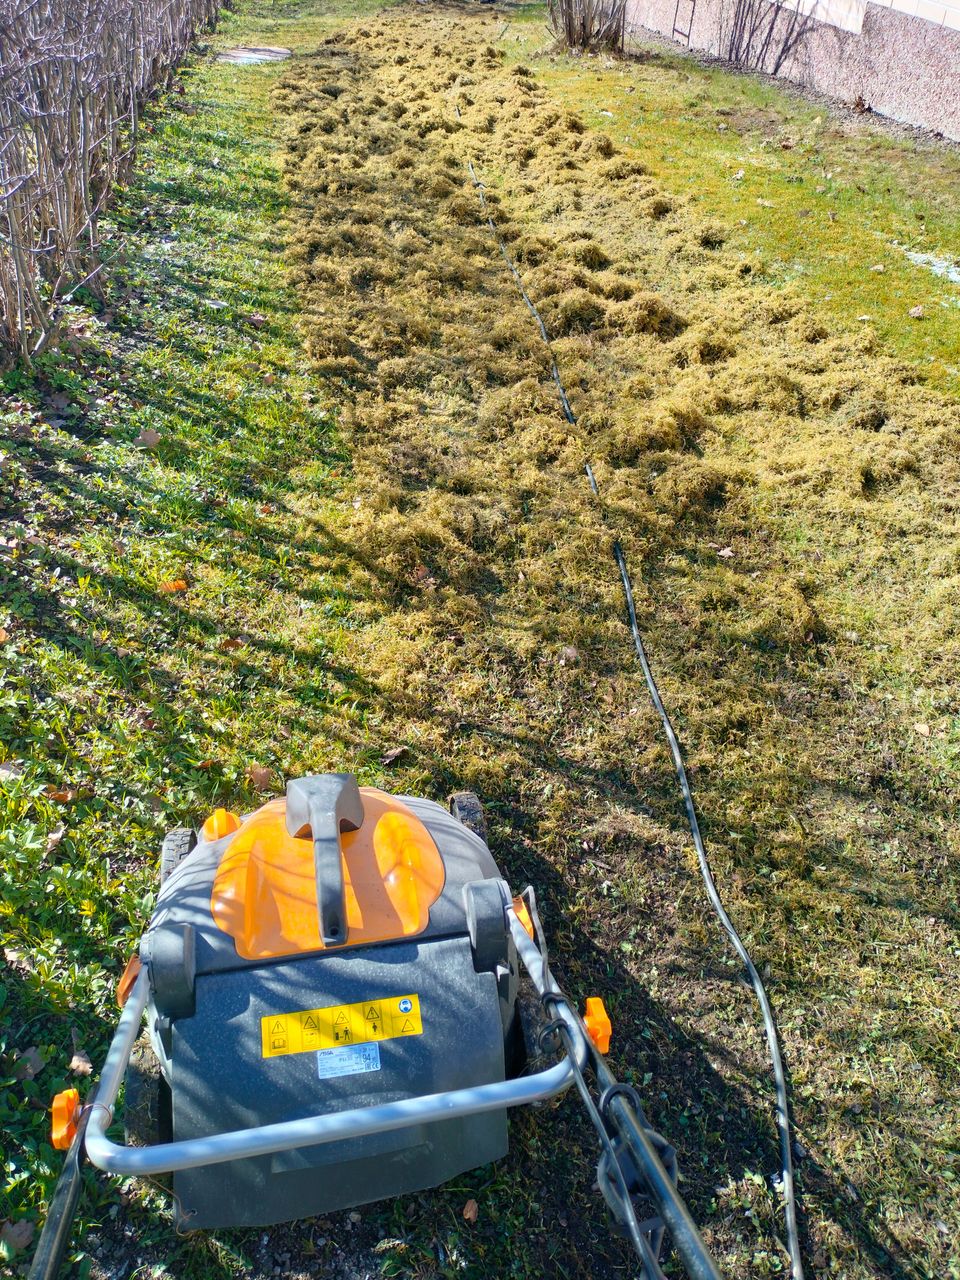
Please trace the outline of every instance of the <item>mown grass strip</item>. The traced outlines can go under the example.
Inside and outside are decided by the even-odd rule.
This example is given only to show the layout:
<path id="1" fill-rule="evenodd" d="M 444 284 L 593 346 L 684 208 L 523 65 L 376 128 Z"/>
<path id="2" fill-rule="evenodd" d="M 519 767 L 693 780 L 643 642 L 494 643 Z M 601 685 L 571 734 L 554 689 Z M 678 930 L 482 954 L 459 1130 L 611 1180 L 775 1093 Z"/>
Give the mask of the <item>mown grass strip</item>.
<path id="1" fill-rule="evenodd" d="M 249 810 L 259 797 L 250 766 L 270 785 L 313 764 L 338 766 L 336 745 L 316 741 L 332 707 L 346 735 L 364 696 L 335 657 L 351 605 L 330 570 L 324 495 L 339 487 L 348 465 L 301 354 L 294 299 L 285 283 L 278 227 L 286 203 L 272 149 L 268 95 L 275 68 L 235 69 L 203 60 L 181 76 L 179 89 L 149 118 L 137 180 L 106 231 L 116 260 L 105 305 L 78 297 L 61 350 L 43 355 L 34 374 L 9 373 L 1 406 L 3 539 L 0 543 L 0 741 L 0 931 L 3 937 L 0 1116 L 4 1132 L 0 1219 L 35 1221 L 61 1161 L 48 1144 L 46 1106 L 55 1090 L 84 1080 L 68 1068 L 76 1050 L 98 1063 L 115 1017 L 112 988 L 149 915 L 163 829 L 198 820 L 217 802 Z M 84 1213 L 90 1223 L 115 1194 L 90 1178 Z"/>

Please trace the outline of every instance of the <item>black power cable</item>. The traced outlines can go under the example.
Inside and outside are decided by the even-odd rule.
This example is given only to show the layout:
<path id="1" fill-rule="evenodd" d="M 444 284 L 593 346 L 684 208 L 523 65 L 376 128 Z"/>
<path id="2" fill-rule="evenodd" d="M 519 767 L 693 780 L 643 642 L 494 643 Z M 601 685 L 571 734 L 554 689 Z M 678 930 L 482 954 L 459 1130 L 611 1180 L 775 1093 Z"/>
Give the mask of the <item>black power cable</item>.
<path id="1" fill-rule="evenodd" d="M 688 824 L 708 898 L 734 949 L 744 965 L 760 1007 L 774 1077 L 776 1098 L 775 1114 L 779 1137 L 782 1189 L 787 1242 L 793 1280 L 805 1280 L 800 1246 L 793 1162 L 788 1087 L 775 1019 L 765 987 L 748 951 L 724 906 L 715 882 L 702 838 L 692 793 L 679 742 L 660 695 L 641 636 L 627 561 L 619 540 L 613 542 L 613 553 L 622 581 L 631 632 L 652 703 L 661 720 L 682 794 Z M 483 189 L 472 162 L 468 161 L 470 176 L 478 195 L 486 223 L 496 239 L 501 253 L 550 353 L 552 374 L 565 418 L 573 426 L 577 422 L 565 390 L 546 327 L 538 310 L 525 289 L 518 269 L 510 256 L 488 208 Z M 593 494 L 600 500 L 600 491 L 591 465 L 587 460 L 584 469 Z"/>

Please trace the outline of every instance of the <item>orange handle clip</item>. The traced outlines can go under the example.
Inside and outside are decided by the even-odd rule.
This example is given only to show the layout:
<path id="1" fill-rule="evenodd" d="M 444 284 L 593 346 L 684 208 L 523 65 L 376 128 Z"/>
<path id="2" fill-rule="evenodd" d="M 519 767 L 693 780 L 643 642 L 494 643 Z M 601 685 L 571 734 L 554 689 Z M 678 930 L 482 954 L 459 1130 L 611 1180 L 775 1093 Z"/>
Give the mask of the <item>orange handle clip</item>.
<path id="1" fill-rule="evenodd" d="M 59 1092 L 53 1099 L 51 1110 L 52 1119 L 51 1132 L 52 1145 L 58 1150 L 67 1150 L 76 1135 L 80 1111 L 80 1097 L 76 1087 Z"/>
<path id="2" fill-rule="evenodd" d="M 600 997 L 589 997 L 586 1001 L 586 1011 L 584 1017 L 584 1023 L 592 1041 L 600 1053 L 605 1054 L 609 1051 L 612 1032 L 612 1024 L 603 1001 Z"/>

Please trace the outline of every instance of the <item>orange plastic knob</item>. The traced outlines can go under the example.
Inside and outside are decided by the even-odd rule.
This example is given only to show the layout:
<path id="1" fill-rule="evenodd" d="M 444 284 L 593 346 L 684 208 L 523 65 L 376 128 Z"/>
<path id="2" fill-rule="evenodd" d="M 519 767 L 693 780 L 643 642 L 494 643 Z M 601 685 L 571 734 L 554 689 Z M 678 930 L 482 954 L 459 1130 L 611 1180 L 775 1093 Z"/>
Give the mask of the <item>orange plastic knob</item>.
<path id="1" fill-rule="evenodd" d="M 237 815 L 223 808 L 218 808 L 205 820 L 202 830 L 204 839 L 208 841 L 215 841 L 239 829 L 241 822 Z"/>
<path id="2" fill-rule="evenodd" d="M 117 1004 L 123 1008 L 141 971 L 141 962 L 138 954 L 134 953 L 130 957 L 118 982 L 116 993 Z"/>
<path id="3" fill-rule="evenodd" d="M 76 1087 L 59 1092 L 53 1099 L 51 1110 L 52 1117 L 51 1136 L 52 1145 L 58 1150 L 67 1150 L 76 1135 L 80 1110 L 80 1097 Z"/>
<path id="4" fill-rule="evenodd" d="M 612 1029 L 612 1024 L 603 1001 L 600 997 L 589 997 L 586 1001 L 586 1011 L 584 1017 L 584 1022 L 593 1043 L 600 1053 L 605 1054 L 609 1051 Z"/>

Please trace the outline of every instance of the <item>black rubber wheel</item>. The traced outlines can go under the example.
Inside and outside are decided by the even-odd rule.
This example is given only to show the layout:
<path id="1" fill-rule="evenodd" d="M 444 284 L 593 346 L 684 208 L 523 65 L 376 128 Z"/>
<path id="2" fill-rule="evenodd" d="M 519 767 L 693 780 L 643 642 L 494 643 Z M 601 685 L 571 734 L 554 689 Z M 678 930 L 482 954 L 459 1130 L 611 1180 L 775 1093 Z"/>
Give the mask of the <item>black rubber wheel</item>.
<path id="1" fill-rule="evenodd" d="M 545 1023 L 543 1007 L 530 979 L 524 973 L 520 979 L 514 1016 L 506 1038 L 505 1048 L 508 1077 L 514 1078 L 524 1073 L 539 1071 L 549 1065 L 548 1059 L 539 1045 L 539 1034 Z"/>
<path id="2" fill-rule="evenodd" d="M 467 791 L 461 791 L 451 795 L 449 801 L 449 808 L 452 815 L 463 825 L 486 843 L 488 839 L 486 820 L 481 802 L 475 793 Z"/>
<path id="3" fill-rule="evenodd" d="M 123 1118 L 127 1145 L 143 1147 L 172 1141 L 172 1101 L 169 1087 L 162 1074 L 159 1061 L 145 1032 L 134 1045 L 125 1075 L 124 1109 Z"/>
<path id="4" fill-rule="evenodd" d="M 196 832 L 190 828 L 178 828 L 170 831 L 165 835 L 162 844 L 160 866 L 160 881 L 161 885 L 168 879 L 170 875 L 195 847 L 197 842 Z"/>

